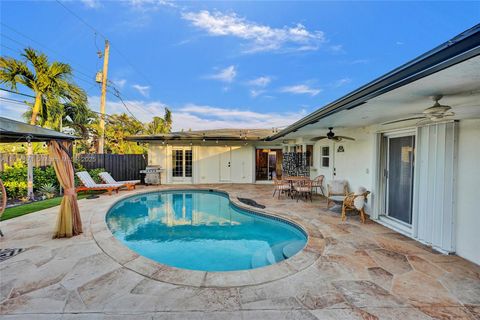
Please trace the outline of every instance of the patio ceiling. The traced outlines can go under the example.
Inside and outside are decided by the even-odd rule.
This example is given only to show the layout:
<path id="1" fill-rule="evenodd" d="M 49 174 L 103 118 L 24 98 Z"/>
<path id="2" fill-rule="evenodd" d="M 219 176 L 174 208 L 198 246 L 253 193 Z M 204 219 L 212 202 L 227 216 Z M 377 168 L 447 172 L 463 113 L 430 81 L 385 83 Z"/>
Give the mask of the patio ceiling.
<path id="1" fill-rule="evenodd" d="M 464 119 L 480 118 L 480 56 L 476 56 L 470 59 L 433 74 L 378 96 L 369 100 L 364 104 L 350 110 L 343 110 L 321 119 L 316 123 L 308 125 L 281 138 L 284 139 L 313 136 L 325 133 L 328 127 L 340 128 L 355 128 L 376 125 L 389 121 L 412 117 L 433 105 L 432 97 L 440 94 L 444 97 L 440 100 L 440 104 L 451 106 L 455 116 L 447 118 L 459 120 Z M 396 126 L 415 125 L 419 120 L 399 122 Z M 394 125 L 384 125 L 380 127 L 387 129 Z"/>

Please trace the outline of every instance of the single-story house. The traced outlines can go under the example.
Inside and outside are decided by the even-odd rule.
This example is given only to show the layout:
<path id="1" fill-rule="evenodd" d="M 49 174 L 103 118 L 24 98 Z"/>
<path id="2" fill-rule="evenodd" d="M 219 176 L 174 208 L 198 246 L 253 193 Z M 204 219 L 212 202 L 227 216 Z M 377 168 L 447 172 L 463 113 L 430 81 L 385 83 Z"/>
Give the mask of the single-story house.
<path id="1" fill-rule="evenodd" d="M 367 211 L 374 220 L 445 253 L 455 253 L 480 265 L 480 214 L 478 203 L 480 195 L 480 116 L 480 24 L 312 113 L 282 130 L 232 129 L 171 133 L 164 135 L 130 137 L 133 141 L 149 142 L 149 164 L 162 166 L 166 171 L 162 183 L 264 183 L 283 173 L 315 176 L 324 175 L 327 181 L 335 179 L 347 180 L 352 192 L 362 185 L 372 192 Z"/>

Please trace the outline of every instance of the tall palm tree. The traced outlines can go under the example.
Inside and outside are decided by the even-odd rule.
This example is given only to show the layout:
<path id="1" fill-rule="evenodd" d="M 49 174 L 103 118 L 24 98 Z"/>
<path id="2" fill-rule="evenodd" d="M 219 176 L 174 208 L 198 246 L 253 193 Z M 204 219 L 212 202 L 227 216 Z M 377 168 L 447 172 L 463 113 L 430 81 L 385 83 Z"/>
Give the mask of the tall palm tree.
<path id="1" fill-rule="evenodd" d="M 171 130 L 172 122 L 171 111 L 167 108 L 165 108 L 165 113 L 164 118 L 159 117 L 155 116 L 151 122 L 147 124 L 147 130 L 146 130 L 148 134 L 156 134 L 169 133 Z"/>
<path id="2" fill-rule="evenodd" d="M 9 57 L 0 57 L 0 84 L 6 84 L 13 90 L 17 90 L 17 85 L 20 84 L 30 89 L 34 92 L 35 98 L 31 111 L 30 124 L 36 125 L 40 115 L 43 122 L 55 120 L 58 121 L 60 105 L 67 102 L 76 105 L 86 105 L 87 101 L 85 92 L 72 81 L 72 68 L 67 64 L 59 62 L 54 62 L 50 63 L 46 55 L 31 48 L 26 48 L 21 55 L 24 59 L 20 60 Z"/>
<path id="3" fill-rule="evenodd" d="M 86 93 L 72 81 L 72 68 L 67 64 L 59 62 L 54 62 L 50 63 L 46 55 L 31 48 L 26 48 L 21 55 L 24 59 L 20 60 L 9 57 L 0 57 L 0 84 L 6 84 L 13 90 L 17 91 L 17 85 L 20 84 L 32 90 L 35 96 L 34 102 L 31 108 L 30 125 L 36 125 L 40 114 L 43 124 L 49 124 L 55 126 L 55 122 L 61 121 L 63 114 L 62 104 L 67 103 L 78 105 L 86 106 L 87 102 Z M 33 184 L 32 169 L 29 162 L 28 198 L 33 198 Z M 27 154 L 30 160 L 33 151 L 31 144 L 28 144 Z"/>

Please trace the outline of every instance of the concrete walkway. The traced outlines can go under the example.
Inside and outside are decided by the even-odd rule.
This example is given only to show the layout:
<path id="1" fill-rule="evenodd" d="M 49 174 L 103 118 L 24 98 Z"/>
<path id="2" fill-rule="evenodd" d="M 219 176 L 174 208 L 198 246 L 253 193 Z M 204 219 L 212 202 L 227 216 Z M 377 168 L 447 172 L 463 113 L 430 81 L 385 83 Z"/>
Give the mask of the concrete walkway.
<path id="1" fill-rule="evenodd" d="M 83 235 L 69 239 L 51 239 L 58 208 L 53 208 L 3 222 L 1 227 L 6 236 L 0 240 L 0 248 L 24 248 L 28 250 L 0 263 L 0 319 L 262 319 L 480 319 L 480 267 L 456 256 L 445 256 L 437 253 L 419 243 L 371 221 L 361 225 L 357 216 L 349 216 L 346 223 L 341 222 L 338 214 L 325 211 L 325 202 L 318 197 L 312 203 L 308 202 L 272 198 L 272 185 L 237 185 L 225 184 L 201 187 L 222 189 L 230 193 L 232 200 L 238 196 L 250 198 L 266 206 L 266 211 L 288 218 L 305 226 L 310 238 L 311 249 L 301 262 L 302 267 L 292 267 L 297 262 L 275 268 L 289 268 L 284 277 L 268 279 L 268 269 L 257 274 L 265 274 L 264 281 L 250 281 L 224 278 L 219 286 L 204 280 L 193 285 L 175 284 L 160 277 L 155 278 L 148 268 L 141 269 L 136 262 L 140 257 L 119 244 L 106 247 L 102 240 L 112 236 L 101 230 L 104 214 L 114 202 L 130 193 L 123 191 L 118 195 L 102 196 L 98 199 L 79 201 L 84 229 Z M 135 192 L 153 191 L 155 187 L 147 187 Z M 181 278 L 191 278 L 186 270 Z M 228 285 L 230 281 L 237 281 L 237 285 Z"/>

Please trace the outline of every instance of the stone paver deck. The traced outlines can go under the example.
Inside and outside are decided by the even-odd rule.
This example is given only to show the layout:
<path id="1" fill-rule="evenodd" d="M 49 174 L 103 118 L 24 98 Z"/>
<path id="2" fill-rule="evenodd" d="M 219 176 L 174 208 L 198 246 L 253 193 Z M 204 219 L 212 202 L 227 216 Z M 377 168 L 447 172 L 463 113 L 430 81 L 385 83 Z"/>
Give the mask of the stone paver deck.
<path id="1" fill-rule="evenodd" d="M 480 267 L 456 256 L 447 256 L 437 253 L 417 242 L 371 221 L 361 225 L 357 216 L 350 216 L 343 224 L 337 214 L 325 210 L 325 202 L 317 197 L 312 203 L 271 197 L 272 185 L 223 185 L 185 186 L 226 190 L 234 201 L 239 196 L 253 199 L 266 206 L 265 211 L 295 221 L 309 233 L 309 243 L 301 253 L 280 264 L 241 273 L 192 273 L 162 266 L 137 255 L 118 243 L 105 228 L 104 216 L 109 207 L 120 198 L 133 193 L 124 191 L 118 195 L 102 196 L 98 199 L 79 201 L 84 228 L 83 235 L 68 239 L 51 239 L 58 208 L 53 208 L 3 222 L 1 227 L 6 236 L 0 240 L 0 248 L 26 248 L 26 251 L 0 263 L 0 319 L 284 319 L 480 319 Z M 147 187 L 133 192 L 142 192 L 175 187 Z"/>

